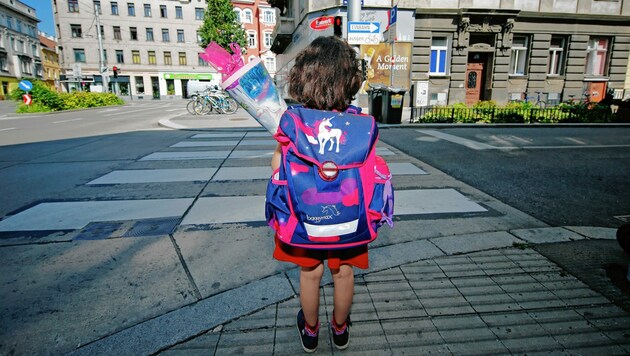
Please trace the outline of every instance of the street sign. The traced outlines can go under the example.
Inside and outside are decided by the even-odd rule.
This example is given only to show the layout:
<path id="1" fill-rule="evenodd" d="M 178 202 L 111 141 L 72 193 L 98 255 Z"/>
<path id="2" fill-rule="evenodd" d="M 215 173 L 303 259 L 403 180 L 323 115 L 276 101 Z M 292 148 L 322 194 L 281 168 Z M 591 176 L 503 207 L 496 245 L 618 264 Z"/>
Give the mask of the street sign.
<path id="1" fill-rule="evenodd" d="M 380 22 L 348 22 L 348 44 L 379 44 L 381 36 L 380 31 Z"/>
<path id="2" fill-rule="evenodd" d="M 32 103 L 32 98 L 30 94 L 24 94 L 23 96 L 23 100 L 24 104 L 29 105 Z"/>
<path id="3" fill-rule="evenodd" d="M 397 13 L 398 11 L 397 6 L 396 4 L 389 12 L 389 25 L 395 24 L 397 20 Z"/>
<path id="4" fill-rule="evenodd" d="M 18 85 L 20 89 L 27 92 L 31 90 L 32 90 L 33 86 L 31 82 L 27 80 L 21 80 Z"/>

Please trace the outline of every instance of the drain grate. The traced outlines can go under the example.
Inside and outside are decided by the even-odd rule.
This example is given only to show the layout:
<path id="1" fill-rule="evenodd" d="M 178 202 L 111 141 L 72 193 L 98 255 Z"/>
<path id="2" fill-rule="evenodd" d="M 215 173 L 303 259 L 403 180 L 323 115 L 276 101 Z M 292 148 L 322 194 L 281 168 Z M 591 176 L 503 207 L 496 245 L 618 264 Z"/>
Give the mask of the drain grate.
<path id="1" fill-rule="evenodd" d="M 150 236 L 167 235 L 173 232 L 175 228 L 180 222 L 180 217 L 172 217 L 168 218 L 162 218 L 142 220 L 138 221 L 128 230 L 121 237 L 131 237 Z"/>

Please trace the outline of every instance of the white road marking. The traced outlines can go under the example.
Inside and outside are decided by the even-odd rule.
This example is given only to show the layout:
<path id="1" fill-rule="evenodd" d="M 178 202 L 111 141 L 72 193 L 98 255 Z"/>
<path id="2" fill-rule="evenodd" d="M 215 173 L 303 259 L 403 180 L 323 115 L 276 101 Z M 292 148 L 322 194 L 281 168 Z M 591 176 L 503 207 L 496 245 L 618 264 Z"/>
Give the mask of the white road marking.
<path id="1" fill-rule="evenodd" d="M 447 141 L 462 145 L 471 149 L 478 150 L 494 149 L 498 149 L 499 147 L 494 146 L 479 142 L 448 134 L 434 130 L 415 130 L 418 132 L 441 139 Z"/>
<path id="2" fill-rule="evenodd" d="M 168 217 L 181 217 L 192 203 L 194 198 L 176 199 L 125 200 L 111 201 L 61 202 L 42 203 L 24 211 L 0 221 L 0 231 L 32 231 L 55 230 L 70 230 L 79 229 L 94 221 L 111 221 L 145 219 Z"/>
<path id="3" fill-rule="evenodd" d="M 250 196 L 232 197 L 210 197 L 200 198 L 190 210 L 180 225 L 253 222 L 265 221 L 265 212 L 264 208 L 265 196 Z M 487 210 L 454 189 L 420 189 L 418 190 L 399 190 L 395 192 L 395 215 L 413 215 L 455 213 L 487 212 Z"/>
<path id="4" fill-rule="evenodd" d="M 208 181 L 216 171 L 216 168 L 189 168 L 187 169 L 154 169 L 132 170 L 119 170 L 113 171 L 101 177 L 87 183 L 88 185 L 111 184 L 147 183 L 170 182 L 199 181 Z"/>
<path id="5" fill-rule="evenodd" d="M 82 118 L 75 118 L 77 119 L 72 119 L 56 121 L 53 121 L 54 124 L 69 122 L 77 121 L 81 121 L 84 119 Z"/>
<path id="6" fill-rule="evenodd" d="M 198 147 L 211 147 L 230 146 L 234 146 L 238 144 L 238 141 L 226 140 L 222 141 L 185 141 L 179 142 L 170 146 L 172 148 L 177 148 Z"/>
<path id="7" fill-rule="evenodd" d="M 0 131 L 5 131 L 14 130 L 17 128 L 3 128 L 5 129 L 0 129 Z"/>
<path id="8" fill-rule="evenodd" d="M 193 151 L 191 152 L 157 152 L 153 153 L 141 158 L 140 161 L 167 160 L 192 160 L 215 159 L 225 159 L 230 153 L 230 151 Z"/>

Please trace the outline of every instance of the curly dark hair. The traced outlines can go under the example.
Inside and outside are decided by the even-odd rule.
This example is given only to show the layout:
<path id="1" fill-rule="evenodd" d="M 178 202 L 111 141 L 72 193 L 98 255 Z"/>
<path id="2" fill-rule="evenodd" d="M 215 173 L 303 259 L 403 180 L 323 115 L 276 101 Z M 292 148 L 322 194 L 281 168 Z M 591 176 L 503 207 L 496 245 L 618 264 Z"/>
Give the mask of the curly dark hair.
<path id="1" fill-rule="evenodd" d="M 324 110 L 345 110 L 349 105 L 360 88 L 362 81 L 361 67 L 355 50 L 343 40 L 334 36 L 317 38 L 297 55 L 294 65 L 290 71 L 288 78 L 289 88 L 289 94 L 296 100 L 309 108 Z"/>

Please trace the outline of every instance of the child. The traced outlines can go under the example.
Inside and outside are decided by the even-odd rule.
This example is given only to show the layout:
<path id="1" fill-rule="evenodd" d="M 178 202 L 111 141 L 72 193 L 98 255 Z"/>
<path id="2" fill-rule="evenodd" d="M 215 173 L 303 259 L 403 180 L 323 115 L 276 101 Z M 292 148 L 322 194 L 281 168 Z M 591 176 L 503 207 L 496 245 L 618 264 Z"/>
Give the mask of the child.
<path id="1" fill-rule="evenodd" d="M 301 267 L 300 276 L 300 301 L 302 309 L 298 312 L 297 323 L 303 348 L 307 352 L 313 352 L 317 349 L 319 328 L 319 289 L 324 270 L 323 260 L 326 260 L 332 275 L 334 284 L 334 306 L 331 330 L 335 346 L 339 349 L 345 349 L 349 343 L 350 310 L 354 293 L 354 277 L 353 266 L 363 269 L 368 269 L 368 256 L 367 245 L 341 250 L 313 250 L 290 246 L 282 242 L 276 236 L 273 257 L 278 260 L 293 263 Z M 342 40 L 336 37 L 319 37 L 297 55 L 294 65 L 289 74 L 289 95 L 309 109 L 345 111 L 362 84 L 362 75 L 356 51 Z M 279 144 L 272 158 L 272 168 L 276 170 L 280 166 L 281 148 Z"/>

